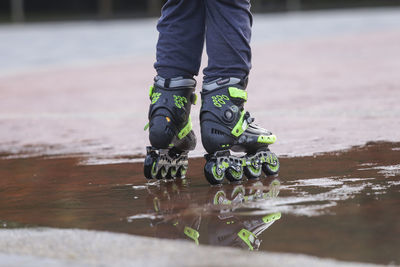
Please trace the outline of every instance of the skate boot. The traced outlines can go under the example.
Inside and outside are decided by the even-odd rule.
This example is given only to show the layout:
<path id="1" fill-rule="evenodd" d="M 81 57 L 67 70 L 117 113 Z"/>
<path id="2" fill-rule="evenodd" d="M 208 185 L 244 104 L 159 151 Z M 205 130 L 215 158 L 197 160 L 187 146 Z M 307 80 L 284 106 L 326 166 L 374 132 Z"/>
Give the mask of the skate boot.
<path id="1" fill-rule="evenodd" d="M 245 90 L 248 82 L 235 78 L 222 78 L 204 85 L 202 93 L 202 104 L 200 116 L 202 144 L 208 153 L 205 157 L 207 161 L 204 170 L 205 175 L 210 184 L 218 184 L 222 183 L 225 177 L 232 182 L 243 180 L 243 173 L 250 179 L 254 179 L 260 177 L 263 171 L 266 175 L 274 175 L 278 173 L 279 169 L 279 162 L 277 157 L 274 153 L 270 151 L 268 146 L 272 144 L 276 141 L 276 136 L 270 132 L 254 124 L 254 120 L 249 113 L 244 110 L 244 104 L 247 100 L 247 93 Z M 245 152 L 244 156 L 231 155 L 230 151 L 239 152 Z"/>
<path id="2" fill-rule="evenodd" d="M 150 89 L 150 98 L 151 102 L 148 117 L 150 122 L 146 125 L 145 130 L 149 127 L 149 137 L 151 146 L 147 147 L 147 153 L 144 165 L 144 174 L 147 179 L 170 179 L 178 177 L 184 178 L 186 174 L 188 166 L 188 152 L 196 147 L 196 138 L 192 128 L 192 124 L 190 116 L 191 105 L 196 103 L 196 96 L 194 93 L 196 82 L 194 79 L 180 77 L 171 79 L 164 79 L 158 76 L 154 80 L 154 84 Z"/>

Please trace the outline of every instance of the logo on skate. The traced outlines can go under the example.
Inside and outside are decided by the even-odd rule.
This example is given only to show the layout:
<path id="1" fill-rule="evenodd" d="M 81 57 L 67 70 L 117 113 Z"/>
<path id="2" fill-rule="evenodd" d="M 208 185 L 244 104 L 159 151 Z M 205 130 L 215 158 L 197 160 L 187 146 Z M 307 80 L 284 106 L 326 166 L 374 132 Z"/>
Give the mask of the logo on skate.
<path id="1" fill-rule="evenodd" d="M 174 95 L 174 97 L 173 95 L 176 107 L 180 108 L 180 109 L 184 107 L 184 106 L 187 102 L 187 101 L 186 97 L 178 96 Z"/>
<path id="2" fill-rule="evenodd" d="M 157 102 L 161 95 L 161 93 L 153 93 L 152 96 L 152 104 L 155 104 Z"/>
<path id="3" fill-rule="evenodd" d="M 212 101 L 213 99 L 214 106 L 219 107 L 223 107 L 221 106 L 226 104 L 225 100 L 229 100 L 229 97 L 225 95 L 215 95 L 217 96 L 212 96 Z"/>

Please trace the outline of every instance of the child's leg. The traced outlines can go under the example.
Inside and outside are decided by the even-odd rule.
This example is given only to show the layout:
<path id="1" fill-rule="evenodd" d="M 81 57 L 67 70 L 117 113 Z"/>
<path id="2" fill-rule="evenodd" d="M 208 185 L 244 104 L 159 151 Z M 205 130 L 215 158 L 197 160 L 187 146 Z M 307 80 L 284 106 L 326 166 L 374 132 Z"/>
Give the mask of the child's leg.
<path id="1" fill-rule="evenodd" d="M 167 79 L 177 77 L 192 77 L 198 74 L 200 66 L 202 50 L 204 45 L 205 23 L 205 14 L 204 1 L 200 0 L 168 0 L 162 10 L 162 14 L 157 26 L 159 33 L 159 39 L 157 45 L 157 60 L 155 67 L 159 76 Z"/>
<path id="2" fill-rule="evenodd" d="M 204 71 L 205 77 L 205 82 L 209 82 L 218 78 L 225 77 L 234 77 L 243 79 L 248 76 L 251 65 L 251 55 L 250 42 L 251 36 L 252 16 L 250 12 L 250 0 L 204 0 L 206 7 L 206 25 L 207 29 L 206 36 L 206 44 L 209 61 L 208 66 Z"/>
<path id="3" fill-rule="evenodd" d="M 211 184 L 221 184 L 225 177 L 232 182 L 242 181 L 244 173 L 249 179 L 261 177 L 263 171 L 267 175 L 276 175 L 279 170 L 279 161 L 276 155 L 269 150 L 269 146 L 275 142 L 276 138 L 272 133 L 256 125 L 249 112 L 245 112 L 244 105 L 247 100 L 246 83 L 251 65 L 251 52 L 250 45 L 252 18 L 250 11 L 250 0 L 204 0 L 206 4 L 206 39 L 207 51 L 209 59 L 208 66 L 204 71 L 205 76 L 202 93 L 202 105 L 200 113 L 201 136 L 203 146 L 207 152 L 204 172 L 207 179 Z M 231 151 L 246 153 L 241 156 L 231 154 Z"/>

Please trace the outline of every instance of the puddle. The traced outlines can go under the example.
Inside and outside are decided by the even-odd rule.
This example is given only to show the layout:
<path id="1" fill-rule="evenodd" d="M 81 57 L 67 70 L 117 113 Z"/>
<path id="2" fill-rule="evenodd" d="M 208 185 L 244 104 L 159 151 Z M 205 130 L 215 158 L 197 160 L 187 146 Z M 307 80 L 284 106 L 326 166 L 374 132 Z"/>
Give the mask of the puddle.
<path id="1" fill-rule="evenodd" d="M 148 182 L 142 177 L 142 163 L 128 163 L 84 165 L 85 159 L 78 155 L 52 158 L 44 157 L 28 157 L 20 158 L 4 153 L 0 155 L 0 228 L 47 227 L 93 229 L 172 239 L 182 239 L 199 244 L 236 247 L 249 250 L 301 253 L 342 260 L 389 264 L 399 264 L 400 230 L 400 156 L 399 143 L 370 143 L 363 147 L 356 147 L 347 151 L 324 154 L 309 157 L 285 158 L 281 159 L 282 170 L 279 176 L 214 187 L 208 185 L 202 173 L 204 162 L 202 158 L 190 160 L 190 167 L 187 179 L 167 182 L 154 181 Z"/>

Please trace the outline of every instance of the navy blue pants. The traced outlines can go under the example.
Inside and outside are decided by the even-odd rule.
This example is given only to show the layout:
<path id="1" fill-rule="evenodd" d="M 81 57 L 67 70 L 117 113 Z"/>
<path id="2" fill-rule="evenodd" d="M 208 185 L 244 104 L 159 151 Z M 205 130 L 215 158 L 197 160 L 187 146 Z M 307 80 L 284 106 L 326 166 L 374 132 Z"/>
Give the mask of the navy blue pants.
<path id="1" fill-rule="evenodd" d="M 252 19 L 250 11 L 250 0 L 168 0 L 162 9 L 162 13 L 157 26 L 159 37 L 157 45 L 157 61 L 154 66 L 158 74 L 164 78 L 185 77 L 192 77 L 198 75 L 201 62 L 202 51 L 205 43 L 208 56 L 208 65 L 204 70 L 204 82 L 209 82 L 217 78 L 232 77 L 243 79 L 248 76 L 251 65 L 251 51 L 250 46 Z"/>

